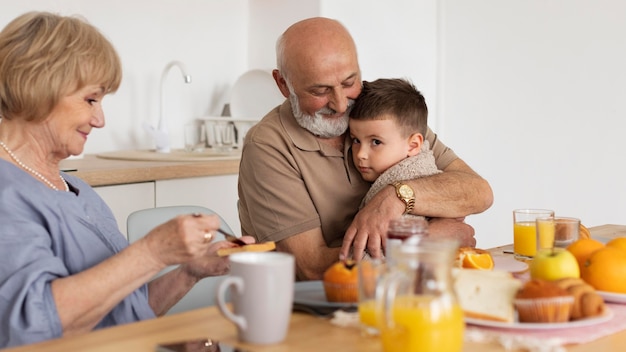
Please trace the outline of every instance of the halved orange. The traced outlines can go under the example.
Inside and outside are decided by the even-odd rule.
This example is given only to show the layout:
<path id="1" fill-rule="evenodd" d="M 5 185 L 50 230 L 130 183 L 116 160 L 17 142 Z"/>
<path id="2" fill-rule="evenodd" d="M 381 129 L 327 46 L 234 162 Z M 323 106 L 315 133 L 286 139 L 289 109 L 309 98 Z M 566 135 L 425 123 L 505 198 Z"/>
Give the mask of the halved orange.
<path id="1" fill-rule="evenodd" d="M 483 270 L 492 270 L 494 266 L 493 258 L 490 253 L 486 252 L 469 252 L 465 254 L 462 265 L 464 268 Z"/>

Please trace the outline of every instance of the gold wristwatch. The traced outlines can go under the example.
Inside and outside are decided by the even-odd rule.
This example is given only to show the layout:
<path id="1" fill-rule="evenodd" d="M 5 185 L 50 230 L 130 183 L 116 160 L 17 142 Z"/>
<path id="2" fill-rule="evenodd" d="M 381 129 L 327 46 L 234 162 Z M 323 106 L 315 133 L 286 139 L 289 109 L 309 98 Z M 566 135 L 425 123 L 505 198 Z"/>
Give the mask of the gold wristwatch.
<path id="1" fill-rule="evenodd" d="M 415 203 L 415 195 L 413 189 L 409 185 L 399 182 L 395 182 L 390 185 L 395 186 L 396 194 L 401 201 L 405 203 L 405 210 L 404 214 L 408 214 L 413 210 Z"/>

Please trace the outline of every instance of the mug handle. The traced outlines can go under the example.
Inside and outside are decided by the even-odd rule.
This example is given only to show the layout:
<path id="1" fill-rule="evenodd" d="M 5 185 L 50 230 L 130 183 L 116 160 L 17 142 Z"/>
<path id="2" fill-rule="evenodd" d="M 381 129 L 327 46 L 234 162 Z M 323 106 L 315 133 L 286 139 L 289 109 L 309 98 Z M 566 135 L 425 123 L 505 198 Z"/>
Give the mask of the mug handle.
<path id="1" fill-rule="evenodd" d="M 237 294 L 242 294 L 244 287 L 244 282 L 242 278 L 234 276 L 230 276 L 226 278 L 219 284 L 217 292 L 217 304 L 220 311 L 224 316 L 227 319 L 231 321 L 237 325 L 241 330 L 246 330 L 247 326 L 247 322 L 243 316 L 239 316 L 234 314 L 226 305 L 226 300 L 225 298 L 227 289 L 231 286 L 235 287 Z"/>

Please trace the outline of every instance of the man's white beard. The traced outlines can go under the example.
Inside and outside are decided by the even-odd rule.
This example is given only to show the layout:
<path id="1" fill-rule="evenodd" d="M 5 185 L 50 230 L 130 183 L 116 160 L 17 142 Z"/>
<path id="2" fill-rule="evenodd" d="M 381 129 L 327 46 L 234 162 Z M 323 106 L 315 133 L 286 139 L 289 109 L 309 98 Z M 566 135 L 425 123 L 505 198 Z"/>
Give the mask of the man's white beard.
<path id="1" fill-rule="evenodd" d="M 295 118 L 299 125 L 313 134 L 319 137 L 326 138 L 331 138 L 339 136 L 345 133 L 348 129 L 349 117 L 349 113 L 355 101 L 349 98 L 347 111 L 343 116 L 336 118 L 325 118 L 324 115 L 330 115 L 336 112 L 329 108 L 323 108 L 315 112 L 315 115 L 308 115 L 303 113 L 300 109 L 298 98 L 290 89 L 289 99 L 292 106 L 292 111 Z"/>

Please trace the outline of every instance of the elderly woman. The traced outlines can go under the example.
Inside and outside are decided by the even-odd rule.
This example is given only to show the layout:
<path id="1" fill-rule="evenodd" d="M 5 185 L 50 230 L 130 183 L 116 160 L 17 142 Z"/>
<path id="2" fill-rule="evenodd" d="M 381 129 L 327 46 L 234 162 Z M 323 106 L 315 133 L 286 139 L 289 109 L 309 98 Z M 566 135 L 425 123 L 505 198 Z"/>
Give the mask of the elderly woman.
<path id="1" fill-rule="evenodd" d="M 215 255 L 218 249 L 235 245 L 228 242 L 211 243 L 212 233 L 220 227 L 217 216 L 180 216 L 156 228 L 131 246 L 117 228 L 113 215 L 101 198 L 84 181 L 59 171 L 59 161 L 82 152 L 88 136 L 94 128 L 102 128 L 105 122 L 101 103 L 105 95 L 116 91 L 121 82 L 121 65 L 115 50 L 97 29 L 80 19 L 45 13 L 28 13 L 14 19 L 0 33 L 0 348 L 82 333 L 99 328 L 151 318 L 163 314 L 188 292 L 195 283 L 207 276 L 224 274 L 228 269 L 228 260 Z M 167 265 L 180 264 L 176 269 L 152 281 L 147 282 Z M 251 237 L 243 237 L 247 243 L 254 242 Z"/>

